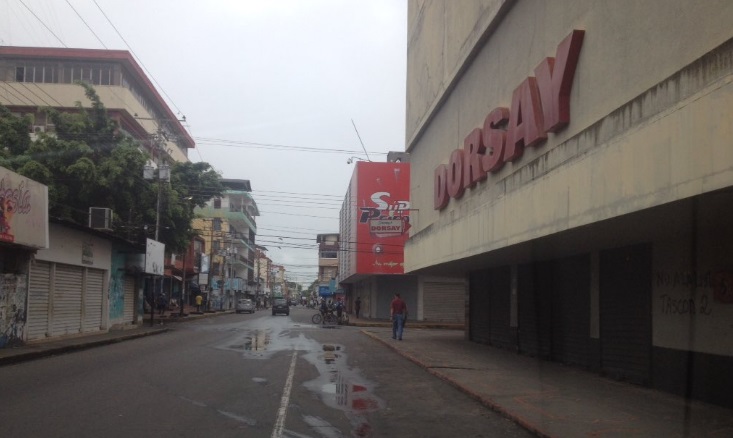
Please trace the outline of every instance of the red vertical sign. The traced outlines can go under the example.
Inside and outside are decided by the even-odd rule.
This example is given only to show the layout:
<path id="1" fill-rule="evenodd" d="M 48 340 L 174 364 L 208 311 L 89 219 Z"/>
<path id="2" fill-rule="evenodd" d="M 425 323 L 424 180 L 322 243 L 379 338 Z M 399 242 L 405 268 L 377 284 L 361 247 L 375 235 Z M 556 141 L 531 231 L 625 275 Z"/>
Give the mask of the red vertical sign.
<path id="1" fill-rule="evenodd" d="M 410 203 L 409 199 L 410 183 L 410 170 L 409 163 L 379 163 L 358 161 L 356 206 L 357 222 L 357 262 L 356 271 L 360 274 L 404 274 L 404 245 L 409 235 L 410 221 Z"/>

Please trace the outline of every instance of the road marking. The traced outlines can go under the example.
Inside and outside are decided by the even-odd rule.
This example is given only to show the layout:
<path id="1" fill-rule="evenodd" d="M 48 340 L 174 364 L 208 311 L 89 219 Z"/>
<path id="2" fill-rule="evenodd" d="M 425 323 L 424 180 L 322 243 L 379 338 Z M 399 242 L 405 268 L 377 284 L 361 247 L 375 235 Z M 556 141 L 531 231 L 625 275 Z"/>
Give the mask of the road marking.
<path id="1" fill-rule="evenodd" d="M 273 438 L 281 438 L 282 436 L 291 391 L 294 375 L 297 356 L 297 351 L 294 351 L 293 353 L 289 371 L 280 404 L 274 430 L 271 436 Z"/>

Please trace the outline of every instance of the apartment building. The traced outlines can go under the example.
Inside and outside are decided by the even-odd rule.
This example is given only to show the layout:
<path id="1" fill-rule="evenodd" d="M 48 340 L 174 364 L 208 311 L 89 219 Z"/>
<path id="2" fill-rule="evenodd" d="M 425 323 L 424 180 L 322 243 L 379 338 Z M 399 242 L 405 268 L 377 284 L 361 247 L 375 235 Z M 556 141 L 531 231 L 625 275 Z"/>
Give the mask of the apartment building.
<path id="1" fill-rule="evenodd" d="M 210 200 L 205 207 L 195 209 L 196 217 L 193 226 L 204 240 L 210 266 L 202 268 L 206 273 L 199 274 L 199 283 L 210 303 L 215 309 L 228 309 L 233 307 L 237 298 L 245 296 L 253 298 L 257 295 L 256 250 L 255 239 L 257 232 L 255 217 L 259 216 L 257 205 L 251 194 L 250 180 L 234 179 L 223 179 L 222 183 L 226 189 L 223 197 Z"/>

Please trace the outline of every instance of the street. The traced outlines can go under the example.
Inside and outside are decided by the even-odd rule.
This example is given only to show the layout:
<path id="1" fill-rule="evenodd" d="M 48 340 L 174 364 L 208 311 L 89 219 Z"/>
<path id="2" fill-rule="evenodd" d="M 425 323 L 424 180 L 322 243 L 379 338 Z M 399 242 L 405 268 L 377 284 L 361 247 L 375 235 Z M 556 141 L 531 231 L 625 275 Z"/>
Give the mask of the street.
<path id="1" fill-rule="evenodd" d="M 532 435 L 362 333 L 358 327 L 322 328 L 309 322 L 314 310 L 298 307 L 291 308 L 290 316 L 272 316 L 268 309 L 251 314 L 234 314 L 175 324 L 169 333 L 0 368 L 0 389 L 5 403 L 0 415 L 4 437 L 99 437 L 177 436 L 330 438 L 341 437 L 527 437 Z"/>

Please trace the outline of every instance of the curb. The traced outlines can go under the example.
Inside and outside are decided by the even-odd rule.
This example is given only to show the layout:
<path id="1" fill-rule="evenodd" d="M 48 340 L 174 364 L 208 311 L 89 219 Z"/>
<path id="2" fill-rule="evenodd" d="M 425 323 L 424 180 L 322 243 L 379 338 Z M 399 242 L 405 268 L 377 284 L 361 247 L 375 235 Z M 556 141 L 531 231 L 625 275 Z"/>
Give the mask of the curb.
<path id="1" fill-rule="evenodd" d="M 169 328 L 160 328 L 154 330 L 117 337 L 92 341 L 84 342 L 56 347 L 43 348 L 36 351 L 31 351 L 5 357 L 0 357 L 0 366 L 5 366 L 57 355 L 94 348 L 97 347 L 153 335 L 161 334 L 169 331 Z"/>
<path id="2" fill-rule="evenodd" d="M 395 344 L 386 341 L 375 334 L 371 333 L 366 330 L 361 330 L 361 332 L 376 341 L 384 345 L 425 370 L 430 374 L 446 382 L 452 386 L 468 395 L 470 397 L 491 410 L 512 421 L 521 427 L 541 438 L 556 438 L 551 435 L 546 434 L 537 427 L 521 417 L 508 411 L 503 407 L 492 400 L 477 393 L 453 379 L 436 371 L 417 358 L 398 349 Z"/>

